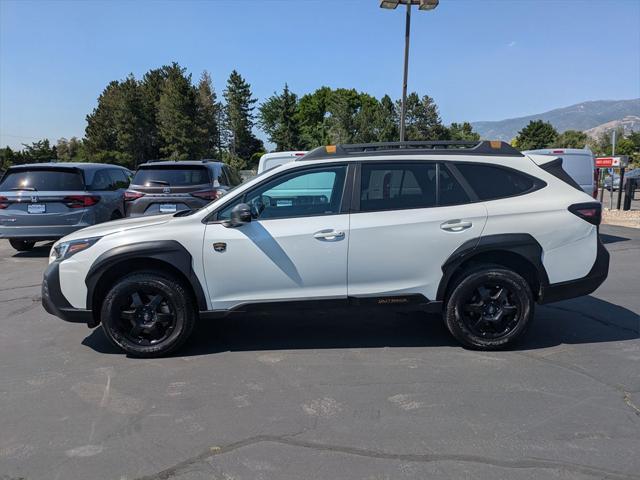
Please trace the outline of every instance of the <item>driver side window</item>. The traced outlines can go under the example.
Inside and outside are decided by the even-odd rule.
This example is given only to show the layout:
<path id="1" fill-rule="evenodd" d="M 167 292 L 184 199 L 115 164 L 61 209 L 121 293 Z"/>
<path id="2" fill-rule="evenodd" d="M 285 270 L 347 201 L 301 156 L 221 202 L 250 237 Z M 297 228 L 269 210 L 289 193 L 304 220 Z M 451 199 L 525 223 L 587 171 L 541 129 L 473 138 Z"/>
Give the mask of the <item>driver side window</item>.
<path id="1" fill-rule="evenodd" d="M 243 199 L 236 200 L 219 212 L 217 220 L 225 220 L 229 219 L 232 208 L 243 201 L 251 207 L 254 218 L 261 219 L 273 219 L 338 214 L 340 210 L 346 170 L 346 166 L 333 166 L 305 170 L 280 177 L 257 188 L 245 194 Z"/>

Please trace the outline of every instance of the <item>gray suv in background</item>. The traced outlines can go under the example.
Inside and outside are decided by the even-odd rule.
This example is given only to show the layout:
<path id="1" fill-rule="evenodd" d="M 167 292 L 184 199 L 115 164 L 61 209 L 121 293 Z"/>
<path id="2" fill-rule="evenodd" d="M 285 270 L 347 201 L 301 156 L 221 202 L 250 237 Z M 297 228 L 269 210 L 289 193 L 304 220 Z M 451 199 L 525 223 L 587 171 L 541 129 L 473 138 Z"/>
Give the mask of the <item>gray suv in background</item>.
<path id="1" fill-rule="evenodd" d="M 188 161 L 155 161 L 146 163 L 139 166 L 134 176 L 129 189 L 125 193 L 126 216 L 136 216 L 173 213 L 180 211 L 197 209 L 224 195 L 228 190 L 243 182 L 234 168 L 221 162 L 209 160 L 192 160 Z"/>
<path id="2" fill-rule="evenodd" d="M 0 238 L 8 239 L 12 246 L 19 251 L 31 250 L 37 240 L 56 240 L 76 230 L 99 223 L 124 217 L 124 194 L 129 184 L 131 173 L 128 169 L 114 165 L 83 163 L 40 163 L 9 167 L 0 180 Z"/>

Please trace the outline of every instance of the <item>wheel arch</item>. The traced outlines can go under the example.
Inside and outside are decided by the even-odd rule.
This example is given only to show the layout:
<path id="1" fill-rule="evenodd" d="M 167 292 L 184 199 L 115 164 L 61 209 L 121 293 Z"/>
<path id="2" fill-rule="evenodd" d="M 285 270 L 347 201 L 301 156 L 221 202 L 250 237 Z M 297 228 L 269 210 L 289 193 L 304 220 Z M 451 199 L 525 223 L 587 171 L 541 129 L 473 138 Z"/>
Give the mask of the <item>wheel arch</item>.
<path id="1" fill-rule="evenodd" d="M 175 240 L 141 242 L 113 248 L 101 254 L 95 261 L 87 274 L 85 281 L 87 288 L 86 309 L 96 311 L 95 307 L 106 294 L 108 289 L 116 279 L 126 274 L 139 270 L 154 270 L 171 274 L 182 281 L 186 288 L 190 289 L 193 294 L 197 304 L 198 310 L 207 310 L 206 300 L 202 286 L 192 267 L 192 257 L 185 247 Z M 94 327 L 98 322 L 98 316 L 94 314 Z"/>
<path id="2" fill-rule="evenodd" d="M 515 271 L 522 276 L 530 284 L 535 300 L 539 298 L 541 287 L 549 284 L 548 277 L 542 261 L 542 248 L 531 234 L 496 234 L 472 239 L 466 242 L 457 249 L 453 253 L 442 266 L 443 274 L 437 292 L 437 300 L 443 301 L 455 283 L 456 278 L 470 268 L 484 264 L 497 264 Z"/>

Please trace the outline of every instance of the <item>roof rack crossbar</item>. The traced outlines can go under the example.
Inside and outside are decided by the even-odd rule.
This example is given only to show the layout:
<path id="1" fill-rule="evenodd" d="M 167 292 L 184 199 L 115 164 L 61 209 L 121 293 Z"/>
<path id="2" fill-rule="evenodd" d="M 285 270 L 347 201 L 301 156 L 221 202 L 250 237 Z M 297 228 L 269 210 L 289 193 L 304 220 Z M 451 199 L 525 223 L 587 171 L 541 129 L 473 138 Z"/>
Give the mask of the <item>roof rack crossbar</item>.
<path id="1" fill-rule="evenodd" d="M 319 147 L 313 150 L 306 155 L 297 159 L 299 161 L 326 158 L 326 159 L 356 155 L 360 156 L 421 154 L 462 155 L 491 155 L 514 156 L 523 156 L 522 153 L 504 141 L 458 141 L 444 140 L 442 141 L 420 141 L 386 142 L 355 144 L 342 144 Z"/>

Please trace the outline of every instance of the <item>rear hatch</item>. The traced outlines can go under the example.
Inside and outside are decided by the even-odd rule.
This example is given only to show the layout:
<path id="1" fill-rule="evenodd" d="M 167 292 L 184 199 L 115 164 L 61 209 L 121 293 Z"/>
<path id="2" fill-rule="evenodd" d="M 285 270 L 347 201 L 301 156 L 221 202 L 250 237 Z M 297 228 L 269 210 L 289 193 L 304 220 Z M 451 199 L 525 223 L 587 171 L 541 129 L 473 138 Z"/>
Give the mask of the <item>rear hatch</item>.
<path id="1" fill-rule="evenodd" d="M 83 174 L 80 169 L 68 167 L 44 166 L 42 167 L 14 167 L 9 169 L 0 181 L 0 226 L 14 227 L 29 226 L 66 226 L 80 223 L 87 207 L 97 203 L 99 197 L 90 196 L 86 191 Z"/>
<path id="2" fill-rule="evenodd" d="M 125 195 L 125 199 L 129 202 L 135 201 L 135 206 L 131 206 L 135 214 L 147 214 L 174 213 L 178 211 L 199 207 L 219 197 L 223 192 L 211 177 L 210 170 L 204 165 L 187 165 L 176 163 L 177 164 L 143 165 L 136 172 L 129 188 Z"/>

